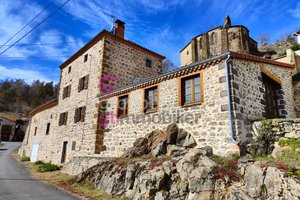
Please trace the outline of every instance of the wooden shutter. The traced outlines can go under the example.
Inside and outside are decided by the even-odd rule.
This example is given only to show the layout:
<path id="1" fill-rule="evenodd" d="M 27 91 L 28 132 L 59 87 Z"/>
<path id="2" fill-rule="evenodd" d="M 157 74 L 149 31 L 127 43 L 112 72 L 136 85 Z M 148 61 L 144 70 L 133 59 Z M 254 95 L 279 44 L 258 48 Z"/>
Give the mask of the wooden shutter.
<path id="1" fill-rule="evenodd" d="M 81 114 L 80 115 L 81 119 L 79 119 L 83 122 L 85 120 L 85 116 L 86 108 L 84 105 L 81 109 Z"/>
<path id="2" fill-rule="evenodd" d="M 63 125 L 62 124 L 62 112 L 59 117 L 59 126 Z"/>
<path id="3" fill-rule="evenodd" d="M 71 85 L 69 85 L 68 88 L 67 97 L 70 97 L 71 87 Z"/>
<path id="4" fill-rule="evenodd" d="M 82 91 L 81 90 L 81 85 L 82 79 L 80 77 L 78 85 L 78 92 Z"/>
<path id="5" fill-rule="evenodd" d="M 65 112 L 64 125 L 66 125 L 67 124 L 68 112 Z"/>
<path id="6" fill-rule="evenodd" d="M 89 76 L 88 74 L 86 77 L 85 75 L 84 84 L 84 89 L 87 89 L 88 88 Z"/>
<path id="7" fill-rule="evenodd" d="M 79 111 L 78 113 L 79 109 L 77 107 L 75 110 L 74 121 L 75 123 L 78 122 L 78 115 Z"/>

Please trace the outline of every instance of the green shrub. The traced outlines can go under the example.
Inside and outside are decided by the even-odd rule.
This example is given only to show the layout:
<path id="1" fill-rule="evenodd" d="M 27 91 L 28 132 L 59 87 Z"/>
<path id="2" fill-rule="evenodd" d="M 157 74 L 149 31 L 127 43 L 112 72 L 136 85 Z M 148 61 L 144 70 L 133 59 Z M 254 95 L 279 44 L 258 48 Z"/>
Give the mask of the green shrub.
<path id="1" fill-rule="evenodd" d="M 300 44 L 296 43 L 297 44 L 295 44 L 290 48 L 294 51 L 300 50 Z"/>
<path id="2" fill-rule="evenodd" d="M 300 148 L 300 138 L 290 138 L 286 139 L 281 139 L 278 143 L 281 147 L 285 146 L 289 146 L 293 148 L 293 149 Z"/>
<path id="3" fill-rule="evenodd" d="M 37 171 L 40 172 L 48 172 L 60 170 L 59 166 L 55 165 L 51 163 L 45 163 L 41 162 L 41 164 L 37 164 Z"/>
<path id="4" fill-rule="evenodd" d="M 0 142 L 0 147 L 4 145 L 4 144 Z"/>
<path id="5" fill-rule="evenodd" d="M 23 162 L 30 161 L 30 157 L 25 157 L 21 158 L 21 161 Z"/>
<path id="6" fill-rule="evenodd" d="M 33 164 L 39 165 L 40 164 L 44 164 L 44 162 L 42 161 L 37 161 Z"/>

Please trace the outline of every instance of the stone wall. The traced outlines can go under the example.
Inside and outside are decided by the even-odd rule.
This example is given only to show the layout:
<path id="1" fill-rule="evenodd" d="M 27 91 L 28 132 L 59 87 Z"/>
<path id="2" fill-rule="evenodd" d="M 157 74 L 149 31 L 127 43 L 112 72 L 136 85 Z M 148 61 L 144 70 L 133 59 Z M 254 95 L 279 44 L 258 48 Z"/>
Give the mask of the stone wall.
<path id="1" fill-rule="evenodd" d="M 134 90 L 129 93 L 129 115 L 125 118 L 120 119 L 118 122 L 111 120 L 104 135 L 104 144 L 106 147 L 106 151 L 101 152 L 101 156 L 121 156 L 125 150 L 130 147 L 137 138 L 142 137 L 156 129 L 164 129 L 171 123 L 176 122 L 182 128 L 191 133 L 196 140 L 199 147 L 207 145 L 212 146 L 216 154 L 220 155 L 224 155 L 232 153 L 238 153 L 235 145 L 231 142 L 229 126 L 229 116 L 227 107 L 228 99 L 226 96 L 226 81 L 224 81 L 225 68 L 223 62 L 221 64 L 209 67 L 203 70 L 204 90 L 204 102 L 200 105 L 196 105 L 188 107 L 179 106 L 178 99 L 178 78 L 167 80 L 158 84 L 159 90 L 159 109 L 154 113 L 149 113 L 145 114 L 142 110 L 143 92 L 145 88 Z M 114 96 L 107 99 L 107 111 L 113 115 L 109 118 L 115 117 L 116 106 L 118 97 Z"/>
<path id="2" fill-rule="evenodd" d="M 140 78 L 150 77 L 161 73 L 161 57 L 154 56 L 155 54 L 146 50 L 141 50 L 141 47 L 137 48 L 131 45 L 129 46 L 117 40 L 116 38 L 108 36 L 101 39 L 74 60 L 67 66 L 61 70 L 60 84 L 58 100 L 58 104 L 56 107 L 39 112 L 32 117 L 30 128 L 27 129 L 27 139 L 24 139 L 22 155 L 30 156 L 31 150 L 33 144 L 39 144 L 38 160 L 50 161 L 60 165 L 62 153 L 63 143 L 68 141 L 67 148 L 67 161 L 75 156 L 91 156 L 103 149 L 96 149 L 98 136 L 96 131 L 98 120 L 98 96 L 100 95 L 99 80 L 105 74 L 112 74 L 117 76 L 117 83 L 115 87 L 122 87 L 132 83 L 134 77 L 140 75 Z M 84 122 L 74 122 L 75 109 L 84 105 L 86 108 Z M 78 92 L 79 79 L 88 75 L 88 88 Z M 59 115 L 64 112 L 68 112 L 68 117 L 66 125 L 59 126 Z M 71 84 L 70 97 L 63 98 L 63 88 Z M 147 68 L 144 66 L 145 62 L 145 58 L 152 59 L 152 68 Z M 49 121 L 51 124 L 49 135 L 46 135 L 46 126 Z M 34 136 L 35 127 L 37 127 L 37 134 Z M 87 61 L 83 60 L 87 54 Z"/>
<path id="3" fill-rule="evenodd" d="M 295 104 L 296 116 L 300 118 L 300 81 L 295 81 L 294 84 L 294 96 Z"/>
<path id="4" fill-rule="evenodd" d="M 180 54 L 181 66 L 184 66 L 193 63 L 197 61 L 203 60 L 216 55 L 230 51 L 252 54 L 256 54 L 258 50 L 257 49 L 257 42 L 250 38 L 248 29 L 243 26 L 233 26 L 228 28 L 219 27 L 202 34 L 192 39 L 188 45 L 181 50 Z"/>
<path id="5" fill-rule="evenodd" d="M 265 99 L 264 94 L 265 90 L 262 81 L 262 74 L 261 67 L 263 67 L 282 81 L 281 88 L 278 95 L 279 99 L 278 102 L 280 110 L 280 117 L 292 118 L 295 116 L 292 80 L 292 69 L 281 67 L 273 66 L 268 64 L 264 64 L 234 59 L 233 62 L 233 66 L 231 67 L 232 87 L 233 100 L 234 104 L 233 106 L 234 110 L 234 116 L 236 120 L 236 128 L 239 130 L 237 135 L 242 144 L 245 140 L 246 141 L 252 137 L 251 133 L 251 123 L 255 121 L 265 119 Z"/>

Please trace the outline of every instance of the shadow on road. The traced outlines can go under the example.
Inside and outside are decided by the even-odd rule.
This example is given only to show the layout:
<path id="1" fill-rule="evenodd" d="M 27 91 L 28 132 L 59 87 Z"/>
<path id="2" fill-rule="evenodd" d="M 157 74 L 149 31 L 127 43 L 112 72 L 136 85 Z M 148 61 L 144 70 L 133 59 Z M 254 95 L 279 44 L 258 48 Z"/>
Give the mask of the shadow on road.
<path id="1" fill-rule="evenodd" d="M 3 149 L 0 148 L 0 152 L 1 151 L 9 150 L 7 148 Z"/>

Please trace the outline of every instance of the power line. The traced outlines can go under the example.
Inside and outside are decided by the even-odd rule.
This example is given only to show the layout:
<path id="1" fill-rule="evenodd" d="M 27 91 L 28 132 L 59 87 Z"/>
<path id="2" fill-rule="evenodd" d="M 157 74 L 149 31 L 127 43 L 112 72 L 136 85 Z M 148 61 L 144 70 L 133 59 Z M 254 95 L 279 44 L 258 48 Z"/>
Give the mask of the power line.
<path id="1" fill-rule="evenodd" d="M 5 45 L 10 41 L 23 30 L 33 21 L 38 17 L 53 4 L 56 0 L 51 1 L 43 10 L 42 10 L 34 17 L 26 24 L 18 31 L 3 44 L 0 46 L 0 50 L 3 46 L 7 46 Z"/>
<path id="2" fill-rule="evenodd" d="M 29 31 L 19 39 L 17 41 L 10 45 L 10 46 L 0 53 L 1 56 L 4 53 L 20 41 L 24 38 L 39 26 L 49 18 L 52 16 L 70 1 L 71 0 L 68 0 L 66 1 L 62 4 L 55 10 L 51 13 L 39 23 L 35 26 Z"/>
<path id="3" fill-rule="evenodd" d="M 40 46 L 55 45 L 70 44 L 78 44 L 82 42 L 62 42 L 60 43 L 29 43 L 14 45 L 15 46 Z M 5 46 L 11 46 L 9 45 L 2 45 Z"/>
<path id="4" fill-rule="evenodd" d="M 43 58 L 47 59 L 45 58 L 61 57 L 68 57 L 66 56 L 0 56 L 0 58 L 5 58 L 3 59 L 7 58 L 5 59 L 21 58 L 25 58 L 32 59 L 33 57 L 33 59 L 37 58 L 38 59 Z"/>

